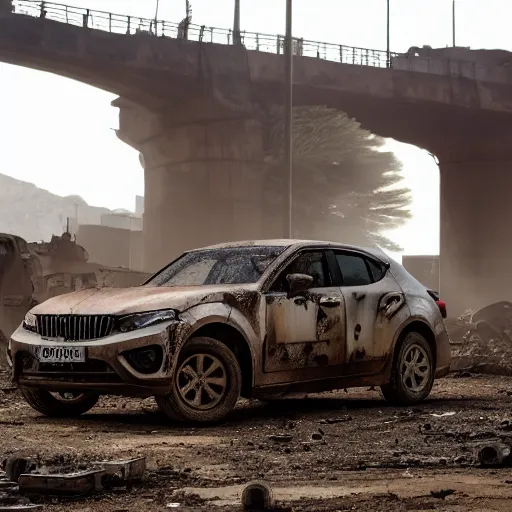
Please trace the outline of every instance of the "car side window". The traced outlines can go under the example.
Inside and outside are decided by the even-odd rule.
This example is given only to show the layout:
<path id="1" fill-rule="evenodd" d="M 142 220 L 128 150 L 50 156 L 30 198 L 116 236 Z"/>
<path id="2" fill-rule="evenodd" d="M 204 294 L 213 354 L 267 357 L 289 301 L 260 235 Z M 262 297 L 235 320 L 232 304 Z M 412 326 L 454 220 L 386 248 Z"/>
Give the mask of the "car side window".
<path id="1" fill-rule="evenodd" d="M 303 252 L 282 271 L 271 287 L 271 291 L 278 292 L 287 292 L 288 286 L 286 276 L 290 274 L 303 274 L 310 275 L 315 280 L 310 288 L 320 288 L 330 286 L 330 280 L 324 251 L 313 251 L 311 252 Z"/>
<path id="2" fill-rule="evenodd" d="M 374 282 L 377 282 L 381 280 L 386 272 L 386 269 L 384 265 L 373 260 L 369 258 L 367 260 L 373 279 Z"/>
<path id="3" fill-rule="evenodd" d="M 347 253 L 335 253 L 336 259 L 340 268 L 343 286 L 359 286 L 371 284 L 373 282 L 373 278 L 370 274 L 364 257 Z"/>

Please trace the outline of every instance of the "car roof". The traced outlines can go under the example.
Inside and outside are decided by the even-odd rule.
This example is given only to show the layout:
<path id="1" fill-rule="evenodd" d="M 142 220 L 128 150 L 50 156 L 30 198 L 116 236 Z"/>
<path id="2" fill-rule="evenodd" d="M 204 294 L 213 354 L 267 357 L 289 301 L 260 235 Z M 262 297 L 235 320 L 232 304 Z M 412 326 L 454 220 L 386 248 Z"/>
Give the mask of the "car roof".
<path id="1" fill-rule="evenodd" d="M 196 250 L 226 249 L 230 248 L 253 247 L 263 247 L 267 246 L 282 247 L 293 247 L 297 248 L 310 247 L 319 247 L 317 246 L 361 251 L 374 256 L 383 261 L 388 261 L 389 259 L 381 249 L 377 248 L 366 248 L 358 246 L 329 241 L 290 239 L 268 239 L 266 240 L 256 240 L 231 242 L 208 246 Z"/>

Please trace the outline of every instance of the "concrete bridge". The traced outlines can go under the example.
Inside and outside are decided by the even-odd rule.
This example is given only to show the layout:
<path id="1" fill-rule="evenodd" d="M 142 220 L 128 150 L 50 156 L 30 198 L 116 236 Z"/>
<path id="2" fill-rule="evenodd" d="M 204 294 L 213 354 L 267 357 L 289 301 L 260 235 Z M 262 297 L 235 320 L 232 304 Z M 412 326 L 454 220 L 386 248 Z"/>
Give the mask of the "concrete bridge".
<path id="1" fill-rule="evenodd" d="M 139 151 L 145 174 L 145 266 L 154 270 L 185 249 L 227 239 L 281 237 L 281 213 L 268 210 L 263 199 L 266 181 L 263 171 L 266 154 L 265 128 L 260 115 L 261 105 L 281 101 L 283 68 L 282 37 L 241 33 L 243 44 L 234 45 L 231 31 L 189 25 L 186 41 L 179 25 L 26 0 L 0 0 L 0 61 L 48 71 L 93 85 L 121 96 L 113 103 L 120 108 L 119 138 Z M 343 110 L 373 132 L 427 149 L 439 158 L 441 174 L 441 292 L 454 314 L 501 298 L 511 299 L 512 273 L 507 270 L 512 241 L 505 228 L 512 219 L 512 203 L 509 198 L 512 181 L 512 88 L 512 55 L 502 51 L 471 51 L 463 49 L 419 50 L 403 55 L 300 40 L 295 41 L 297 56 L 294 62 L 294 103 L 298 105 L 325 105 Z"/>

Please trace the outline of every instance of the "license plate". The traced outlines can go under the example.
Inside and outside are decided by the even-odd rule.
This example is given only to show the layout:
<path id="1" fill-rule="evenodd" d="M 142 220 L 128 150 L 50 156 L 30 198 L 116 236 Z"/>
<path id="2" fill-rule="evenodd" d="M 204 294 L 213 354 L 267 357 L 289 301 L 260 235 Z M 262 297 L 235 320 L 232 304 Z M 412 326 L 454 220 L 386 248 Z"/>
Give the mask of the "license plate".
<path id="1" fill-rule="evenodd" d="M 39 347 L 37 355 L 39 361 L 45 363 L 69 363 L 86 362 L 85 347 L 73 347 L 53 346 L 51 347 Z"/>

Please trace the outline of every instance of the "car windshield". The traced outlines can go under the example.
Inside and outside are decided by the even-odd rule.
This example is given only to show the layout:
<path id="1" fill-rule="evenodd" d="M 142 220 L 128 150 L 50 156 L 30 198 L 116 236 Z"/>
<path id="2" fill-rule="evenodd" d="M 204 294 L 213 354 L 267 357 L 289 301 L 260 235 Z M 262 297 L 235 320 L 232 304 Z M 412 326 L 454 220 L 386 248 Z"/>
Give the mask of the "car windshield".
<path id="1" fill-rule="evenodd" d="M 284 251 L 285 247 L 275 246 L 253 246 L 245 247 L 200 250 L 186 253 L 150 279 L 145 285 L 150 286 L 165 286 L 169 287 L 182 286 L 193 286 L 227 284 L 245 284 L 257 282 L 263 273 L 276 257 Z"/>

